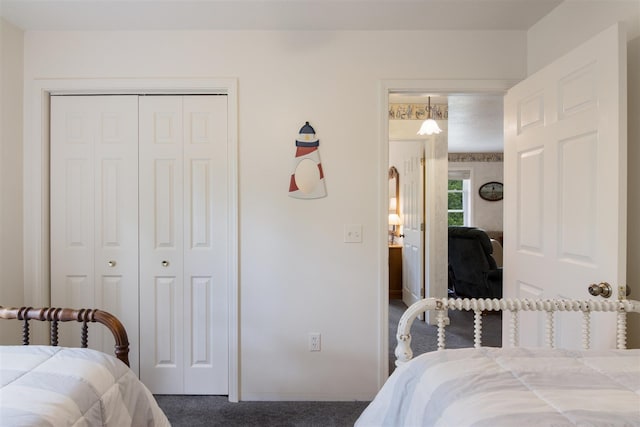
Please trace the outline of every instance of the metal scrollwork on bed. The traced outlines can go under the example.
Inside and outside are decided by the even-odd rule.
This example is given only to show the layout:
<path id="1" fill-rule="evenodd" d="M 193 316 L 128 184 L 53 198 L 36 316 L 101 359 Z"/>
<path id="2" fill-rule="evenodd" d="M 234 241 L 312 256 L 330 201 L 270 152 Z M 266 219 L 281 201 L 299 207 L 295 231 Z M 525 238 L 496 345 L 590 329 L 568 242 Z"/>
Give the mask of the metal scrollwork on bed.
<path id="1" fill-rule="evenodd" d="M 438 350 L 443 350 L 445 346 L 445 326 L 447 322 L 447 310 L 461 310 L 474 311 L 474 347 L 481 348 L 482 326 L 482 311 L 507 311 L 511 312 L 509 328 L 509 342 L 512 347 L 518 347 L 518 312 L 523 311 L 541 311 L 546 312 L 546 343 L 549 348 L 554 347 L 554 314 L 558 311 L 567 311 L 582 312 L 583 317 L 582 326 L 582 343 L 585 350 L 590 349 L 590 312 L 617 312 L 617 318 L 616 345 L 618 349 L 626 349 L 626 313 L 633 312 L 640 312 L 640 302 L 632 300 L 604 301 L 596 300 L 570 300 L 486 299 L 469 299 L 427 298 L 414 303 L 405 311 L 400 320 L 396 337 L 397 341 L 395 352 L 397 367 L 413 358 L 410 329 L 413 322 L 417 316 L 426 311 L 436 311 L 437 327 Z"/>
<path id="2" fill-rule="evenodd" d="M 23 321 L 23 345 L 29 345 L 29 320 L 50 321 L 50 338 L 52 346 L 58 346 L 58 322 L 62 322 L 77 321 L 82 323 L 81 334 L 81 347 L 86 349 L 88 341 L 88 322 L 96 322 L 105 325 L 111 332 L 115 340 L 115 347 L 114 352 L 116 357 L 129 366 L 128 353 L 129 355 L 129 343 L 127 334 L 125 329 L 121 322 L 113 315 L 105 311 L 94 309 L 46 308 L 34 308 L 30 307 L 12 308 L 8 308 L 0 307 L 0 319 L 15 319 Z"/>

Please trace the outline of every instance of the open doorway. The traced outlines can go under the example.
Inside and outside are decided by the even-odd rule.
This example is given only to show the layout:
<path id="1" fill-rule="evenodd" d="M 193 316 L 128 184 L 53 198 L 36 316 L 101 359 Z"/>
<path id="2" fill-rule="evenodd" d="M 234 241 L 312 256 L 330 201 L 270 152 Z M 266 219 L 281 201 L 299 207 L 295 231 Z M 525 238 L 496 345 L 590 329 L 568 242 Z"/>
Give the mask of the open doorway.
<path id="1" fill-rule="evenodd" d="M 483 226 L 498 237 L 502 230 L 501 224 L 502 214 L 501 202 L 491 205 L 499 214 L 483 214 L 480 203 L 475 200 L 477 194 L 476 187 L 488 180 L 486 168 L 478 168 L 477 163 L 502 163 L 502 96 L 511 83 L 499 81 L 430 81 L 414 82 L 390 83 L 383 88 L 384 121 L 383 150 L 388 163 L 384 165 L 385 171 L 392 165 L 399 171 L 400 189 L 396 202 L 401 208 L 400 216 L 403 223 L 395 227 L 397 231 L 396 245 L 405 250 L 405 225 L 403 193 L 412 190 L 411 184 L 405 187 L 403 173 L 406 164 L 413 161 L 398 156 L 395 147 L 421 143 L 424 159 L 422 163 L 423 189 L 422 222 L 419 226 L 423 233 L 424 253 L 416 260 L 422 262 L 421 274 L 418 279 L 421 284 L 420 297 L 447 297 L 448 282 L 447 259 L 447 228 L 450 216 L 463 218 L 463 225 L 477 225 L 477 216 L 494 220 L 499 219 L 499 225 Z M 430 95 L 432 105 L 439 109 L 437 120 L 443 130 L 442 134 L 423 138 L 416 135 L 422 121 L 415 113 L 420 104 L 426 104 Z M 449 168 L 463 182 L 460 195 L 464 202 L 453 216 L 448 204 L 450 198 L 448 194 Z M 495 132 L 499 128 L 499 136 L 491 138 L 500 142 L 499 149 L 493 148 L 487 149 L 480 141 L 487 132 Z M 449 142 L 452 133 L 469 142 L 477 142 L 472 148 L 456 147 L 454 138 L 454 149 L 449 153 Z M 392 324 L 388 333 L 392 336 L 387 350 L 392 363 L 395 332 Z M 415 272 L 420 268 L 414 268 L 406 278 L 407 269 L 403 268 L 402 283 L 406 283 L 416 279 Z M 384 291 L 392 304 L 397 304 L 397 290 L 393 297 L 387 287 Z M 470 122 L 474 125 L 455 130 L 450 127 Z M 502 182 L 501 167 L 496 178 L 493 171 L 491 180 Z M 452 113 L 450 102 L 458 108 L 467 108 Z M 389 210 L 389 200 L 383 197 L 385 209 Z M 411 257 L 403 256 L 404 268 Z M 481 118 L 483 109 L 491 118 Z M 386 306 L 384 310 L 388 316 L 390 307 Z M 472 106 L 477 110 L 473 113 L 469 110 Z M 404 146 L 400 151 L 407 151 Z"/>

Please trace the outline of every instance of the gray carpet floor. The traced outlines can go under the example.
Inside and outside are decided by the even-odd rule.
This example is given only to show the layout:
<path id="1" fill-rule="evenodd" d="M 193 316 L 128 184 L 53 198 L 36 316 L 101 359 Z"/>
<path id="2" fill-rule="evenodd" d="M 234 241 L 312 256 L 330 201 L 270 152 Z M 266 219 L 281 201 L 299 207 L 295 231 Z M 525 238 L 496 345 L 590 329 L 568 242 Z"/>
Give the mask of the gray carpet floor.
<path id="1" fill-rule="evenodd" d="M 292 426 L 299 427 L 334 427 L 351 426 L 370 402 L 249 402 L 229 403 L 226 396 L 156 396 L 157 401 L 174 427 L 187 426 L 195 427 L 201 426 L 286 427 Z"/>
<path id="2" fill-rule="evenodd" d="M 158 403 L 174 427 L 220 426 L 239 427 L 331 427 L 351 426 L 370 402 L 251 402 L 229 403 L 226 396 L 191 396 L 155 395 Z M 450 323 L 446 330 L 446 348 L 473 347 L 473 312 L 449 311 Z M 412 327 L 412 348 L 415 355 L 437 349 L 436 328 L 416 319 Z M 483 316 L 483 346 L 501 346 L 501 316 L 495 312 Z M 394 368 L 395 335 L 399 319 L 406 307 L 400 300 L 391 300 L 389 308 L 389 368 L 391 373 Z"/>

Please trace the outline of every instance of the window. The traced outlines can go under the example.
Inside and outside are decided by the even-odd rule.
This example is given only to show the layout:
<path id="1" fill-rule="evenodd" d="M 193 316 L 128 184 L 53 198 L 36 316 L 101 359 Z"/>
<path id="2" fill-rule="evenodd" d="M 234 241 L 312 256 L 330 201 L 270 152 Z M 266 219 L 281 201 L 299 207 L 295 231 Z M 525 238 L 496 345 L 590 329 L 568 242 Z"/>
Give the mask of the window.
<path id="1" fill-rule="evenodd" d="M 448 185 L 448 226 L 470 226 L 470 209 L 469 197 L 470 181 L 470 171 L 450 171 Z"/>

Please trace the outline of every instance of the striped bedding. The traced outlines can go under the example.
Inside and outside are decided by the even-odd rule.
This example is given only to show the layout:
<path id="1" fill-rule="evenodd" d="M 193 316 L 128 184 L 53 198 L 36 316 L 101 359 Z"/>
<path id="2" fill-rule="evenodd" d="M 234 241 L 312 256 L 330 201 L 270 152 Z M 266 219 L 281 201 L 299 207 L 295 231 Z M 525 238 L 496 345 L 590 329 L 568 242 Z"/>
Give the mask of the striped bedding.
<path id="1" fill-rule="evenodd" d="M 446 350 L 423 354 L 395 370 L 376 397 L 356 422 L 356 426 L 530 426 L 640 426 L 640 350 L 573 351 L 554 349 L 529 349 L 521 348 L 503 349 L 484 347 Z"/>
<path id="2" fill-rule="evenodd" d="M 86 349 L 40 346 L 0 346 L 0 426 L 169 426 L 169 422 L 158 406 L 150 392 L 126 365 L 114 357 L 97 351 Z"/>

